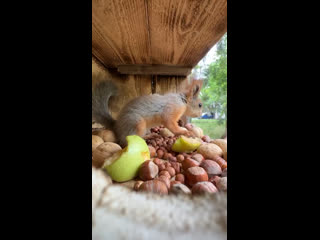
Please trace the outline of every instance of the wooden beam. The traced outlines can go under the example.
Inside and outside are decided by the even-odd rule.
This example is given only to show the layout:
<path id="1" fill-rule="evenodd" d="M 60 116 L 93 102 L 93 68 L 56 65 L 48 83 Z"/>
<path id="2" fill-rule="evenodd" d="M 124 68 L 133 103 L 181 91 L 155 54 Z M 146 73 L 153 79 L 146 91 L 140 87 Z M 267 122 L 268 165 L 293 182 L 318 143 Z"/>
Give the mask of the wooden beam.
<path id="1" fill-rule="evenodd" d="M 192 67 L 175 66 L 165 65 L 143 65 L 135 64 L 133 65 L 121 65 L 117 67 L 118 71 L 122 74 L 145 75 L 158 75 L 177 76 L 186 76 L 190 74 L 192 69 Z"/>

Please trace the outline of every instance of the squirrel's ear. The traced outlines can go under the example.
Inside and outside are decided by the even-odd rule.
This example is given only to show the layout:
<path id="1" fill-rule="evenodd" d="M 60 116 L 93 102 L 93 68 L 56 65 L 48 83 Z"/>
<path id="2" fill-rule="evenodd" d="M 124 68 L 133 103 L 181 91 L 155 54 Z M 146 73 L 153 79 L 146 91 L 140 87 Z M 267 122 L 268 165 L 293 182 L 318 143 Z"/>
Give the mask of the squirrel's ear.
<path id="1" fill-rule="evenodd" d="M 203 81 L 201 80 L 194 80 L 193 85 L 193 97 L 195 98 L 199 95 L 201 87 L 202 87 Z"/>

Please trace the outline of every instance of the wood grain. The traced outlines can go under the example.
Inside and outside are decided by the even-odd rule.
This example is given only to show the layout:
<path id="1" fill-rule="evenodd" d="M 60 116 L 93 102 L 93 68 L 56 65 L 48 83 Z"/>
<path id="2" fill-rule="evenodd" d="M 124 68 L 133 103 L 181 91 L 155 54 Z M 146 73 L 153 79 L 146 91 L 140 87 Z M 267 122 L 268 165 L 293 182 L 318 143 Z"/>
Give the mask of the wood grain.
<path id="1" fill-rule="evenodd" d="M 92 52 L 99 60 L 103 62 L 106 67 L 114 67 L 120 64 L 134 64 L 132 63 L 142 64 L 150 62 L 149 46 L 149 42 L 145 4 L 144 0 L 92 0 Z"/>
<path id="2" fill-rule="evenodd" d="M 223 35 L 227 30 L 227 0 L 112 0 L 92 0 L 92 52 L 94 56 L 102 62 L 105 67 L 110 67 L 114 68 L 120 65 L 133 64 L 157 64 L 178 65 L 192 68 L 201 60 L 210 49 Z"/>
<path id="3" fill-rule="evenodd" d="M 146 2 L 148 3 L 148 12 L 150 31 L 152 55 L 152 64 L 182 64 L 186 66 L 195 66 L 205 55 L 210 49 L 223 35 L 227 29 L 227 0 L 167 0 L 165 1 L 151 0 Z"/>

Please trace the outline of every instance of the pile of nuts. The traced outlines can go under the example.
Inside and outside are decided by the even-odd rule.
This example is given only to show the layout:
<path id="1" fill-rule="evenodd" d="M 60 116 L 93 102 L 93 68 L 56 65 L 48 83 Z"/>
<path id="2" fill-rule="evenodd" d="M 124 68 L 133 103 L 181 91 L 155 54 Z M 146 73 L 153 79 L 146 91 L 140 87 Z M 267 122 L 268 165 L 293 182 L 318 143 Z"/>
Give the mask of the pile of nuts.
<path id="1" fill-rule="evenodd" d="M 151 129 L 151 134 L 147 135 L 145 139 L 150 151 L 151 159 L 144 162 L 139 169 L 139 177 L 134 183 L 134 190 L 139 191 L 151 192 L 159 194 L 177 194 L 181 193 L 190 194 L 196 194 L 213 193 L 227 190 L 227 182 L 226 139 L 219 139 L 211 140 L 209 136 L 202 136 L 202 140 L 203 144 L 195 151 L 191 153 L 178 153 L 171 150 L 171 148 L 178 136 L 176 136 L 163 126 L 159 126 Z"/>

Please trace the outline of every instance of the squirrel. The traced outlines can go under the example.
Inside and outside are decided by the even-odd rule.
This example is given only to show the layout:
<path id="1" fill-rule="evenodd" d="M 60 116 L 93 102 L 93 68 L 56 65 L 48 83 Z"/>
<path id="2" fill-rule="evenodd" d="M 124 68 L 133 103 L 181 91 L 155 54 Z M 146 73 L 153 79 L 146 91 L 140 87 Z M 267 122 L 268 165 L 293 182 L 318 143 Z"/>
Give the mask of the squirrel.
<path id="1" fill-rule="evenodd" d="M 187 129 L 178 125 L 178 122 L 183 115 L 190 117 L 199 117 L 202 113 L 202 103 L 199 97 L 200 90 L 202 86 L 202 80 L 197 80 L 193 79 L 191 83 L 187 84 L 181 92 L 177 93 L 168 93 L 164 95 L 155 94 L 140 96 L 128 102 L 121 110 L 116 121 L 112 118 L 109 112 L 108 103 L 111 96 L 116 96 L 118 91 L 116 87 L 112 81 L 108 80 L 100 82 L 93 88 L 92 97 L 92 116 L 97 122 L 103 125 L 108 129 L 113 130 L 120 146 L 124 147 L 127 145 L 126 136 L 131 135 L 137 135 L 142 137 L 146 134 L 146 130 L 159 125 L 163 125 L 176 135 L 192 135 Z"/>

